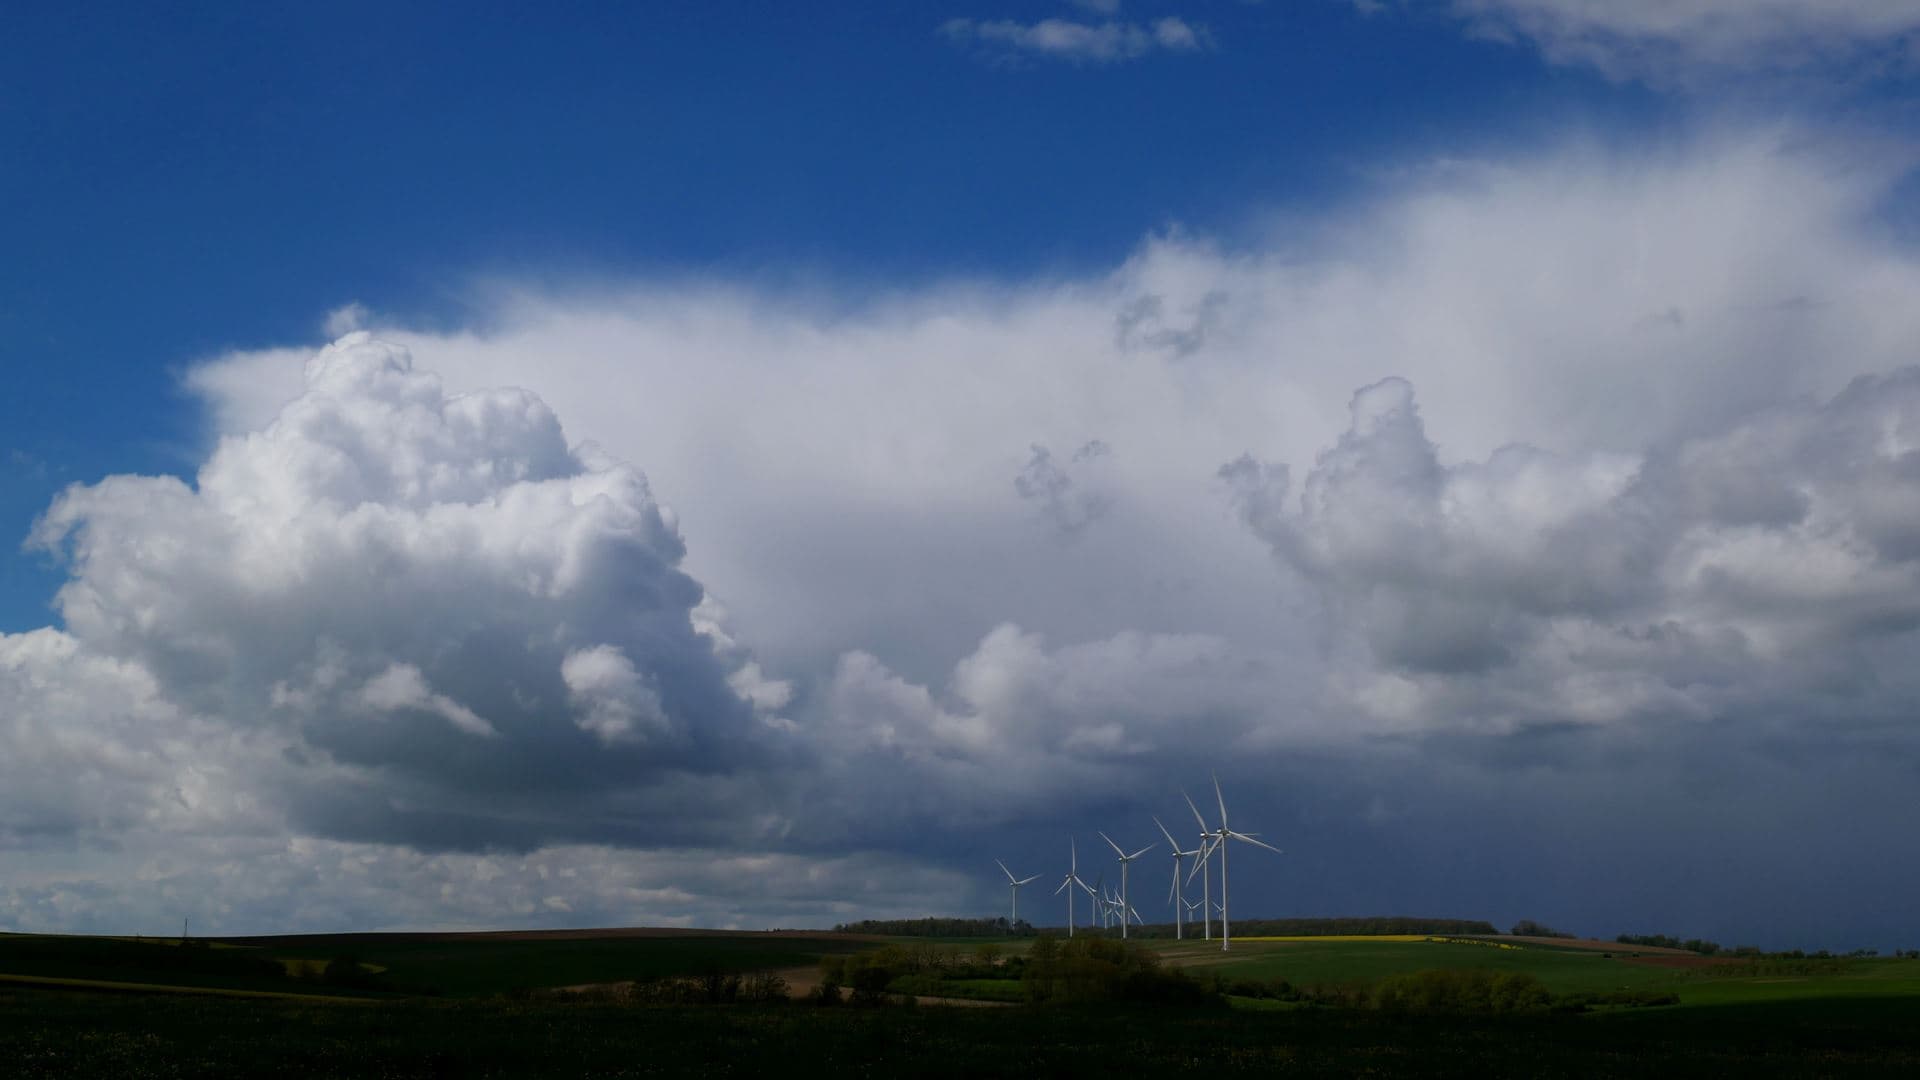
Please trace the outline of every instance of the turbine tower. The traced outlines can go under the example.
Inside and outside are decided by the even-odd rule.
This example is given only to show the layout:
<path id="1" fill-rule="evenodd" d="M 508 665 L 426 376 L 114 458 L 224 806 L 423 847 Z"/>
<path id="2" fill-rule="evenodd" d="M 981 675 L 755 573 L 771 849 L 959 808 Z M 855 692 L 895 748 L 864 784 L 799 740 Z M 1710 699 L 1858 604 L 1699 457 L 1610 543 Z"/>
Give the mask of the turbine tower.
<path id="1" fill-rule="evenodd" d="M 1002 869 L 1008 880 L 1012 901 L 1012 912 L 1010 917 L 1009 930 L 1017 929 L 1018 920 L 1017 915 L 1017 897 L 1019 888 L 1037 879 L 1041 875 L 1035 875 L 1020 879 L 1016 879 L 1013 873 L 1000 860 L 995 859 L 996 864 Z"/>
<path id="2" fill-rule="evenodd" d="M 1219 911 L 1223 934 L 1223 951 L 1230 949 L 1230 927 L 1228 911 L 1229 900 L 1227 843 L 1230 839 L 1245 842 L 1280 854 L 1282 850 L 1255 838 L 1252 834 L 1235 832 L 1228 827 L 1227 813 L 1217 776 L 1214 773 L 1213 780 L 1221 816 L 1221 825 L 1217 831 L 1214 845 L 1221 858 L 1222 894 Z"/>
<path id="3" fill-rule="evenodd" d="M 1128 913 L 1131 909 L 1128 896 L 1128 871 L 1130 862 L 1144 854 L 1158 844 L 1151 844 L 1131 854 L 1127 853 L 1116 844 L 1103 832 L 1098 833 L 1116 853 L 1121 869 L 1121 883 L 1119 896 L 1120 918 L 1123 940 L 1128 937 Z"/>
<path id="4" fill-rule="evenodd" d="M 1174 861 L 1173 868 L 1172 883 L 1170 887 L 1169 902 L 1173 904 L 1176 924 L 1176 940 L 1183 940 L 1182 909 L 1184 905 L 1184 897 L 1181 885 L 1182 859 L 1187 856 L 1198 855 L 1200 850 L 1182 851 L 1172 835 L 1155 816 L 1153 820 L 1169 843 Z"/>
<path id="5" fill-rule="evenodd" d="M 1058 895 L 1063 891 L 1067 891 L 1068 899 L 1068 912 L 1069 938 L 1074 937 L 1074 917 L 1075 911 L 1074 894 L 1067 888 L 1072 885 L 1077 885 L 1091 894 L 1092 890 L 1077 874 L 1077 842 L 1070 839 L 1070 871 L 1054 894 Z"/>

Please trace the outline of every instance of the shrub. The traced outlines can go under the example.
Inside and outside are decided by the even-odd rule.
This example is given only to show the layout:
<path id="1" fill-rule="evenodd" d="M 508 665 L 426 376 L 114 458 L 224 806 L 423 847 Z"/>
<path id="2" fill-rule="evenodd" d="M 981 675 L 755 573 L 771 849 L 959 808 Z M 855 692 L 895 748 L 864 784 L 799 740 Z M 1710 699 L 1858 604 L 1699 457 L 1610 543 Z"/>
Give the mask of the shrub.
<path id="1" fill-rule="evenodd" d="M 1386 977 L 1373 987 L 1372 1004 L 1375 1009 L 1394 1012 L 1490 1014 L 1540 1011 L 1548 1007 L 1552 999 L 1543 985 L 1532 975 L 1521 972 L 1494 973 L 1483 970 L 1440 970 L 1436 969 Z"/>
<path id="2" fill-rule="evenodd" d="M 786 1002 L 790 997 L 790 986 L 782 976 L 772 972 L 760 972 L 747 975 L 740 986 L 740 1000 L 753 1003 L 767 1003 Z"/>
<path id="3" fill-rule="evenodd" d="M 1123 940 L 1086 936 L 1063 942 L 1043 936 L 1029 956 L 1022 974 L 1022 985 L 1028 1001 L 1048 1003 L 1115 1001 L 1179 1005 L 1219 1004 L 1217 992 L 1183 972 L 1162 969 L 1158 955 L 1140 946 Z"/>
<path id="4" fill-rule="evenodd" d="M 866 963 L 867 957 L 857 956 L 849 959 L 847 966 L 847 979 L 852 991 L 854 1004 L 871 1005 L 883 1000 L 888 986 L 896 976 L 894 970 L 878 957 Z"/>
<path id="5" fill-rule="evenodd" d="M 336 986 L 359 987 L 370 985 L 373 981 L 372 974 L 365 969 L 355 957 L 343 954 L 335 957 L 328 962 L 322 971 L 320 978 L 323 983 Z"/>

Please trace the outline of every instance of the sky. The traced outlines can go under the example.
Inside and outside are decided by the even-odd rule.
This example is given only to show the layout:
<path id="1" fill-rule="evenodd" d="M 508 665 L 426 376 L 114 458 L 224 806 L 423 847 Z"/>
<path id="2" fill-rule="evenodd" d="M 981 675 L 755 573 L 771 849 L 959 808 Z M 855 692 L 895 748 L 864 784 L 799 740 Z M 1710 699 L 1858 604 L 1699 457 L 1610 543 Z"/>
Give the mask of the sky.
<path id="1" fill-rule="evenodd" d="M 1234 852 L 1236 917 L 1428 915 L 1805 948 L 1914 948 L 1920 868 L 1920 151 L 1920 0 L 1062 0 L 1055 2 L 499 6 L 10 10 L 0 49 L 0 665 L 0 929 L 217 933 L 630 925 L 768 927 L 1005 910 L 999 859 L 1036 882 L 1021 914 L 1059 925 L 1067 860 L 1118 881 L 1100 829 L 1131 849 L 1160 840 L 1132 881 L 1143 916 L 1167 922 L 1165 824 L 1185 844 L 1220 816 L 1285 850 Z"/>

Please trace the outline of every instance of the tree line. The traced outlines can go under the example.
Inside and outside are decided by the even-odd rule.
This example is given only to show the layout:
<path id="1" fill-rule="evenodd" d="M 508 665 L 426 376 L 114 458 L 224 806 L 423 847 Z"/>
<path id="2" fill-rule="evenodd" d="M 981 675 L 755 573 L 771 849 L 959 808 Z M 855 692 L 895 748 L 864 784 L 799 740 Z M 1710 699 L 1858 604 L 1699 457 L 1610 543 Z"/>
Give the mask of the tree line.
<path id="1" fill-rule="evenodd" d="M 1739 959 L 1800 960 L 1860 959 L 1878 957 L 1878 949 L 1863 948 L 1840 954 L 1823 949 L 1810 952 L 1798 949 L 1767 952 L 1754 945 L 1744 945 L 1727 948 L 1710 940 L 1695 938 L 1682 939 L 1662 934 L 1623 934 L 1617 936 L 1615 941 L 1621 944 L 1678 949 L 1706 956 L 1722 956 Z M 1920 959 L 1920 950 L 1894 950 L 1892 957 L 1898 959 Z"/>
<path id="2" fill-rule="evenodd" d="M 916 919 L 864 920 L 836 925 L 833 930 L 842 933 L 903 937 L 937 937 L 948 938 L 1032 936 L 1036 929 L 1024 919 L 1014 923 L 1005 918 L 966 918 L 926 917 Z"/>
<path id="3" fill-rule="evenodd" d="M 1499 931 L 1489 922 L 1482 920 L 1394 916 L 1287 918 L 1273 919 L 1235 919 L 1230 925 L 1235 937 L 1434 935 L 1453 936 L 1497 935 Z M 1172 937 L 1175 928 L 1169 923 L 1134 928 L 1130 933 L 1143 937 Z M 1197 927 L 1195 923 L 1187 928 L 1190 937 Z"/>

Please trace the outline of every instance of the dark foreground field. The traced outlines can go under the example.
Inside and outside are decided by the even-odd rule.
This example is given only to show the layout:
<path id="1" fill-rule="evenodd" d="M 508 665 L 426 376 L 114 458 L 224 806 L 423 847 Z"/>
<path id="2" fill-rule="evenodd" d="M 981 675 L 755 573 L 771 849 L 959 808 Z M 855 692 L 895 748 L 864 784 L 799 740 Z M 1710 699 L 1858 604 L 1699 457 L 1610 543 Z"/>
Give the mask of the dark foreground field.
<path id="1" fill-rule="evenodd" d="M 757 1007 L 623 1007 L 604 1004 L 492 1000 L 341 1003 L 71 992 L 0 987 L 0 1059 L 9 1077 L 182 1077 L 281 1074 L 304 1077 L 773 1075 L 924 1076 L 1146 1075 L 1203 1070 L 1212 1074 L 1612 1076 L 1672 1075 L 1813 1076 L 1920 1075 L 1920 1003 L 1911 997 L 1815 1000 L 1584 1015 L 1438 1019 L 1319 1009 L 1273 1012 L 1076 1009 L 817 1008 L 798 1004 Z"/>

